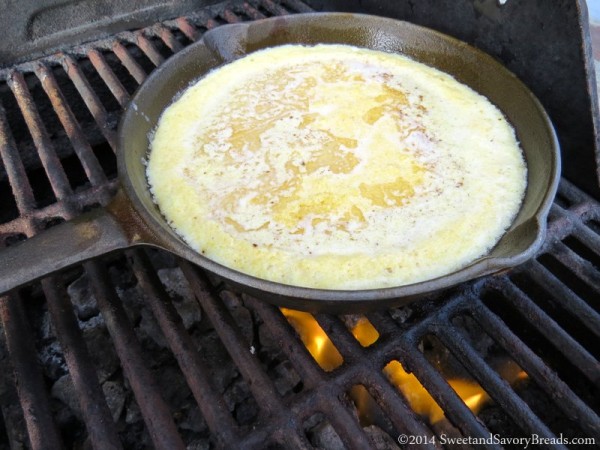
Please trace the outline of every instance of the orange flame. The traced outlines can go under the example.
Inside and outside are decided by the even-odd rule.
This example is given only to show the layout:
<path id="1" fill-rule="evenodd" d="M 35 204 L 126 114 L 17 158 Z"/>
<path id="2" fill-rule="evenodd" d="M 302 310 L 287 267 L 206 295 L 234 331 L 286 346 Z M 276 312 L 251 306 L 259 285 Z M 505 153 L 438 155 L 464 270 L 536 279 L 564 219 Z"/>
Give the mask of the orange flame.
<path id="1" fill-rule="evenodd" d="M 283 314 L 298 333 L 302 341 L 312 356 L 322 369 L 328 372 L 333 370 L 342 364 L 343 358 L 337 349 L 312 315 L 308 313 L 292 310 L 285 308 L 280 308 Z"/>
<path id="2" fill-rule="evenodd" d="M 283 314 L 298 333 L 302 341 L 315 360 L 324 371 L 331 371 L 343 364 L 343 358 L 332 342 L 311 314 L 288 309 L 280 308 Z M 420 415 L 427 416 L 432 424 L 444 419 L 444 412 L 415 376 L 407 372 L 402 366 L 400 362 L 394 360 L 385 366 L 384 372 L 390 380 L 402 393 L 413 410 Z M 449 379 L 448 383 L 471 410 L 476 414 L 491 399 L 477 382 L 463 379 Z M 359 343 L 364 347 L 368 347 L 379 339 L 379 333 L 366 317 L 360 317 L 350 330 Z M 366 389 L 361 386 L 355 386 L 350 393 L 357 407 L 361 420 L 368 420 L 371 416 L 372 401 Z M 510 383 L 527 378 L 527 374 L 521 370 L 513 361 L 507 361 L 498 372 Z"/>

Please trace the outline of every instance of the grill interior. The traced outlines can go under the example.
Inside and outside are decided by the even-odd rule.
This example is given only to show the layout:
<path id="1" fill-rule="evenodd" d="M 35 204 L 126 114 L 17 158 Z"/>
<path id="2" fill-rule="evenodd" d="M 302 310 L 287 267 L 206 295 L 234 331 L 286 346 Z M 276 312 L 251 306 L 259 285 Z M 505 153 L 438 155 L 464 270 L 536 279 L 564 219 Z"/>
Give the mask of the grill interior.
<path id="1" fill-rule="evenodd" d="M 600 332 L 600 203 L 564 178 L 550 216 L 548 237 L 540 256 L 510 273 L 475 281 L 403 308 L 370 313 L 363 317 L 318 314 L 314 317 L 344 361 L 325 371 L 309 353 L 300 333 L 275 306 L 231 291 L 218 280 L 186 262 L 158 250 L 131 249 L 45 279 L 0 300 L 0 411 L 0 448 L 222 448 L 397 448 L 400 433 L 426 437 L 419 447 L 438 448 L 441 435 L 489 438 L 490 433 L 557 438 L 600 437 L 600 371 L 598 343 Z M 66 50 L 54 55 L 0 70 L 0 242 L 7 247 L 110 201 L 116 190 L 116 125 L 133 91 L 158 64 L 220 24 L 312 10 L 299 0 L 257 0 L 222 3 L 183 17 Z M 433 422 L 417 412 L 385 369 L 392 360 L 414 375 L 444 412 L 445 419 Z M 492 399 L 475 415 L 446 380 L 455 376 L 471 379 Z M 368 321 L 380 336 L 373 345 L 363 346 L 356 337 L 354 323 Z M 525 378 L 512 384 L 497 361 L 509 361 Z M 357 412 L 357 389 L 371 406 L 369 419 Z M 486 442 L 483 448 L 499 448 L 498 443 Z M 564 445 L 543 445 L 539 448 L 568 448 Z"/>

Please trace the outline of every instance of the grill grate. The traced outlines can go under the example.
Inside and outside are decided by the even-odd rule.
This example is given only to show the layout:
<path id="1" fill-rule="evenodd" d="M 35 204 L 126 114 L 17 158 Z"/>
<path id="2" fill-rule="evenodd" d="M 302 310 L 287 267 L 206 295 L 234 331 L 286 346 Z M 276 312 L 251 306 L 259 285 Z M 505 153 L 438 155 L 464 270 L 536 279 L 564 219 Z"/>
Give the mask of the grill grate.
<path id="1" fill-rule="evenodd" d="M 600 204 L 563 179 L 550 218 L 548 238 L 540 257 L 510 273 L 473 282 L 408 308 L 366 314 L 380 336 L 376 343 L 365 348 L 353 337 L 343 318 L 322 314 L 315 317 L 341 355 L 345 363 L 329 373 L 322 370 L 279 310 L 256 299 L 231 293 L 220 283 L 185 261 L 175 262 L 196 297 L 204 322 L 227 353 L 227 363 L 235 368 L 235 386 L 247 390 L 249 401 L 260 412 L 244 420 L 234 413 L 217 377 L 220 362 L 205 352 L 194 329 L 186 326 L 176 308 L 176 297 L 166 287 L 158 272 L 174 262 L 161 252 L 133 249 L 50 278 L 0 300 L 0 359 L 8 370 L 0 378 L 0 405 L 7 437 L 0 446 L 22 442 L 34 449 L 58 448 L 88 439 L 95 448 L 135 447 L 124 439 L 120 425 L 124 412 L 115 422 L 84 321 L 76 314 L 68 286 L 82 275 L 89 284 L 126 382 L 145 424 L 140 447 L 151 443 L 157 448 L 185 448 L 181 422 L 164 396 L 171 372 L 149 365 L 147 355 L 153 351 L 140 336 L 142 319 L 133 314 L 122 286 L 115 279 L 115 266 L 143 296 L 144 310 L 151 316 L 180 370 L 173 377 L 186 384 L 202 415 L 211 443 L 223 448 L 311 448 L 314 444 L 305 431 L 314 418 L 328 423 L 349 450 L 373 447 L 373 437 L 361 426 L 348 392 L 362 385 L 386 419 L 378 424 L 393 437 L 401 433 L 432 438 L 441 432 L 413 411 L 408 401 L 388 379 L 382 369 L 391 361 L 397 361 L 415 376 L 445 412 L 449 428 L 464 436 L 486 438 L 496 430 L 494 421 L 474 415 L 449 384 L 443 371 L 429 356 L 423 345 L 433 342 L 477 381 L 494 401 L 501 414 L 523 436 L 557 437 L 563 432 L 600 439 L 598 338 L 600 334 Z M 10 245 L 110 200 L 117 186 L 115 164 L 116 124 L 133 91 L 153 68 L 218 24 L 311 10 L 299 0 L 250 0 L 206 8 L 194 15 L 168 21 L 0 71 L 0 153 L 4 167 L 0 172 L 0 235 L 3 245 Z M 48 394 L 46 367 L 39 367 L 36 359 L 44 342 L 55 338 L 60 343 L 55 357 L 64 361 L 74 388 L 86 434 L 74 437 L 57 425 L 55 399 Z M 524 393 L 511 387 L 470 338 L 473 327 L 481 330 L 491 343 L 527 373 L 533 394 L 547 400 L 548 408 L 543 410 Z M 273 358 L 287 362 L 297 384 L 282 395 L 273 375 Z M 47 310 L 52 328 L 43 336 L 34 312 Z M 280 351 L 277 357 L 266 355 L 266 340 Z M 22 409 L 15 415 L 15 399 Z M 423 448 L 437 448 L 440 444 L 426 444 Z"/>

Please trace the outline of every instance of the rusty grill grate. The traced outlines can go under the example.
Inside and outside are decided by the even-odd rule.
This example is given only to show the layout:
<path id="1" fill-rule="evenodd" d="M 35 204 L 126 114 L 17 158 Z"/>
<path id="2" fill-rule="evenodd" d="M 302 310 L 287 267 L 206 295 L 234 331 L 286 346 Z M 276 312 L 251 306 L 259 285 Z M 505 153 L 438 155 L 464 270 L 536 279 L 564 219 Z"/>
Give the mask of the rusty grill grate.
<path id="1" fill-rule="evenodd" d="M 438 448 L 441 433 L 486 438 L 501 426 L 519 436 L 559 437 L 595 437 L 600 443 L 600 370 L 598 344 L 600 333 L 600 204 L 564 179 L 551 213 L 547 243 L 539 257 L 509 274 L 483 279 L 407 308 L 371 313 L 366 316 L 380 336 L 376 343 L 364 348 L 348 329 L 349 318 L 317 314 L 316 319 L 345 362 L 330 372 L 322 370 L 280 310 L 251 297 L 237 295 L 195 267 L 153 250 L 130 250 L 44 280 L 0 300 L 0 360 L 4 369 L 0 377 L 0 448 L 21 444 L 37 449 L 59 448 L 87 441 L 95 448 L 143 447 L 151 444 L 158 448 L 196 448 L 192 441 L 202 435 L 210 445 L 225 448 L 311 448 L 316 445 L 307 429 L 324 422 L 347 449 L 390 448 L 400 433 L 427 437 L 424 448 Z M 194 15 L 171 20 L 0 71 L 0 226 L 1 245 L 11 245 L 109 200 L 116 190 L 115 129 L 122 109 L 145 76 L 168 57 L 219 24 L 311 10 L 299 0 L 250 0 L 207 8 Z M 115 417 L 102 371 L 88 332 L 88 320 L 101 320 L 110 337 L 107 341 L 130 400 L 127 414 L 137 411 L 145 425 L 136 444 L 123 437 L 124 409 Z M 46 341 L 58 342 L 51 357 L 63 362 L 74 389 L 84 435 L 73 435 L 56 411 L 56 399 L 50 395 L 48 367 L 37 362 Z M 391 361 L 397 361 L 415 376 L 446 414 L 444 425 L 432 424 L 412 410 L 410 399 L 400 393 L 382 370 Z M 437 358 L 469 374 L 495 403 L 476 416 L 447 381 L 447 375 Z M 191 327 L 182 321 L 174 294 L 160 275 L 166 269 L 183 275 L 182 283 L 195 294 L 199 323 Z M 198 409 L 205 429 L 191 433 L 168 397 L 169 385 L 179 380 Z M 156 350 L 140 336 L 143 321 L 156 324 L 167 354 L 180 368 L 175 373 L 149 361 L 148 355 Z M 359 420 L 350 391 L 361 385 L 379 418 L 374 421 L 389 438 L 375 437 Z M 71 285 L 82 280 L 89 285 L 99 316 L 82 318 L 81 311 L 74 307 Z M 528 375 L 527 389 L 512 388 L 489 354 L 502 354 Z M 234 413 L 218 368 L 223 364 L 233 367 L 230 383 L 246 393 L 244 404 L 256 413 Z M 143 299 L 133 310 L 123 283 Z M 276 372 L 287 369 L 285 387 Z M 46 314 L 51 323 L 40 322 L 38 311 Z M 222 353 L 207 351 L 207 345 L 225 349 Z M 199 337 L 201 331 L 210 333 L 212 341 Z M 488 442 L 484 448 L 499 448 L 498 443 Z M 437 357 L 430 357 L 430 347 L 436 347 Z M 547 448 L 567 448 L 563 445 L 541 445 Z"/>

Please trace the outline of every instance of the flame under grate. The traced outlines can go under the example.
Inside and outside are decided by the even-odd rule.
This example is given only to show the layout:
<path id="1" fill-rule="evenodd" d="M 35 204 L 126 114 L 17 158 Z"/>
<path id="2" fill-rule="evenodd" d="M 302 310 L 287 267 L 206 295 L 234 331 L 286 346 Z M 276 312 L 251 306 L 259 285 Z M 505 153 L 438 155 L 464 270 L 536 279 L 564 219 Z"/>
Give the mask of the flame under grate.
<path id="1" fill-rule="evenodd" d="M 548 239 L 539 257 L 507 275 L 487 278 L 409 307 L 365 315 L 377 335 L 368 345 L 362 341 L 353 318 L 324 315 L 310 316 L 337 352 L 328 369 L 306 349 L 299 329 L 276 308 L 252 298 L 236 295 L 195 267 L 156 251 L 130 250 L 47 279 L 0 300 L 0 360 L 5 368 L 0 378 L 0 447 L 22 443 L 33 448 L 58 448 L 88 441 L 97 448 L 181 448 L 213 445 L 224 448 L 310 448 L 338 442 L 351 449 L 392 448 L 399 433 L 430 438 L 424 448 L 437 448 L 431 438 L 449 430 L 456 435 L 488 438 L 502 422 L 519 435 L 590 437 L 600 438 L 599 398 L 600 276 L 600 204 L 564 179 L 550 217 Z M 202 10 L 196 14 L 82 46 L 12 68 L 0 70 L 0 224 L 1 245 L 10 245 L 110 200 L 116 189 L 116 124 L 132 93 L 153 68 L 218 24 L 311 10 L 298 0 L 251 0 Z M 58 415 L 59 381 L 68 375 L 75 397 L 72 419 L 82 431 L 75 435 L 66 431 L 73 423 Z M 420 409 L 400 385 L 410 378 L 410 392 L 425 389 L 438 408 Z M 483 391 L 461 393 L 448 367 Z M 179 382 L 188 402 L 179 410 L 170 388 Z M 480 395 L 494 402 L 475 416 L 471 398 Z M 355 407 L 361 400 L 371 404 L 370 418 L 359 417 Z M 127 422 L 139 425 L 137 444 L 122 429 Z M 494 363 L 500 356 L 516 368 L 511 377 Z M 84 283 L 91 301 L 82 306 L 75 287 Z M 182 313 L 182 298 L 187 296 L 193 312 Z M 151 362 L 152 352 L 173 363 Z M 525 389 L 508 384 L 520 377 Z M 169 277 L 178 278 L 174 289 Z"/>

